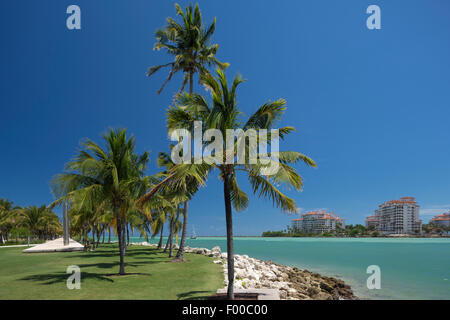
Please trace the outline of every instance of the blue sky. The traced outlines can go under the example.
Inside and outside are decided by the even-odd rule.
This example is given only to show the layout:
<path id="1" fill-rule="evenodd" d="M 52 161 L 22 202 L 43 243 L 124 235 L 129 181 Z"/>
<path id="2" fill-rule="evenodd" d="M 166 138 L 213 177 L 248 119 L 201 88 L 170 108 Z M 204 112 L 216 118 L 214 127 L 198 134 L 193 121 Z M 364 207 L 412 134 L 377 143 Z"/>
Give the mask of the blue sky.
<path id="1" fill-rule="evenodd" d="M 240 72 L 247 80 L 238 91 L 239 106 L 248 115 L 269 99 L 286 98 L 288 109 L 280 125 L 294 125 L 298 131 L 281 144 L 281 149 L 301 151 L 316 160 L 319 169 L 297 167 L 304 179 L 304 191 L 299 193 L 285 190 L 303 210 L 322 208 L 336 212 L 349 223 L 360 223 L 382 202 L 404 196 L 415 196 L 421 206 L 424 221 L 450 207 L 450 18 L 450 3 L 446 1 L 382 1 L 378 0 L 328 1 L 199 1 L 205 22 L 217 17 L 214 41 L 220 44 L 218 58 L 231 64 L 227 72 L 229 78 Z M 164 25 L 166 16 L 174 16 L 174 2 L 139 0 L 92 1 L 70 0 L 17 1 L 3 0 L 0 5 L 1 60 L 0 129 L 1 146 L 0 167 L 0 197 L 12 199 L 18 205 L 47 204 L 53 200 L 49 187 L 50 180 L 74 154 L 81 139 L 88 137 L 100 142 L 100 135 L 109 127 L 125 127 L 136 136 L 138 151 L 152 151 L 149 174 L 157 172 L 155 160 L 158 151 L 166 151 L 169 143 L 164 126 L 165 111 L 181 82 L 181 76 L 175 77 L 160 96 L 155 94 L 167 75 L 164 70 L 151 78 L 144 76 L 148 66 L 170 62 L 166 53 L 153 51 L 154 31 Z M 225 235 L 225 225 L 222 186 L 214 174 L 190 203 L 191 221 L 199 235 Z M 248 210 L 235 214 L 234 223 L 236 235 L 259 235 L 263 230 L 285 228 L 292 217 L 273 207 L 271 203 L 251 196 Z M 66 28 L 66 8 L 71 4 L 79 4 L 82 16 L 82 30 L 71 31 Z M 365 10 L 372 3 L 381 7 L 382 30 L 367 30 Z M 247 183 L 241 178 L 243 189 L 250 191 Z M 197 92 L 206 94 L 200 86 L 196 85 Z M 182 6 L 191 2 L 179 1 Z"/>

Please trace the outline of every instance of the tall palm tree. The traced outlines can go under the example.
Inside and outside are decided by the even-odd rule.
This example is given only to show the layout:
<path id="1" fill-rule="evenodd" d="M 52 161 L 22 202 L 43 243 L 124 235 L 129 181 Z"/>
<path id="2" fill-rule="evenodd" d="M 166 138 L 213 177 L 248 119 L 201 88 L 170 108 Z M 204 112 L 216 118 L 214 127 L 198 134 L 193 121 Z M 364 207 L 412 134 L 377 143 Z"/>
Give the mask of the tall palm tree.
<path id="1" fill-rule="evenodd" d="M 154 66 L 148 69 L 147 75 L 151 76 L 163 67 L 170 67 L 169 76 L 158 91 L 158 94 L 161 93 L 165 86 L 172 78 L 174 74 L 180 71 L 184 73 L 184 79 L 180 91 L 181 93 L 189 81 L 190 93 L 193 93 L 193 78 L 195 73 L 203 74 L 208 73 L 207 66 L 217 66 L 224 69 L 229 65 L 226 63 L 221 63 L 215 56 L 219 48 L 218 44 L 210 44 L 212 36 L 215 30 L 215 17 L 212 24 L 207 27 L 203 25 L 201 12 L 197 3 L 195 8 L 191 5 L 185 8 L 185 12 L 177 2 L 175 5 L 176 15 L 181 17 L 181 24 L 170 17 L 167 18 L 167 25 L 155 32 L 155 36 L 157 40 L 154 46 L 154 50 L 166 49 L 168 53 L 174 57 L 174 61 L 163 65 Z"/>
<path id="2" fill-rule="evenodd" d="M 232 208 L 238 211 L 245 209 L 248 205 L 248 197 L 238 184 L 238 172 L 245 174 L 249 181 L 255 194 L 270 199 L 275 206 L 287 212 L 297 212 L 295 201 L 284 194 L 277 188 L 279 184 L 284 183 L 299 191 L 303 187 L 302 179 L 291 165 L 300 160 L 309 166 L 316 167 L 315 161 L 298 152 L 259 153 L 244 139 L 247 161 L 243 164 L 234 163 L 230 164 L 226 162 L 226 152 L 214 154 L 220 157 L 222 161 L 204 161 L 200 164 L 178 164 L 174 166 L 165 183 L 182 180 L 189 176 L 196 179 L 200 183 L 204 183 L 208 172 L 213 169 L 217 169 L 222 182 L 225 206 L 227 238 L 228 289 L 227 293 L 229 299 L 234 299 L 233 283 L 234 279 L 234 260 Z M 282 99 L 272 102 L 267 102 L 257 109 L 257 111 L 244 122 L 236 101 L 236 89 L 243 81 L 239 75 L 235 77 L 230 88 L 225 75 L 221 70 L 217 68 L 217 79 L 209 74 L 201 75 L 201 81 L 212 94 L 212 105 L 208 104 L 202 96 L 195 94 L 184 94 L 178 98 L 177 105 L 170 110 L 168 122 L 170 129 L 189 129 L 197 118 L 201 120 L 205 129 L 217 129 L 223 134 L 223 150 L 227 148 L 226 130 L 240 128 L 244 130 L 253 129 L 258 130 L 262 129 L 271 130 L 286 110 L 286 102 Z M 278 157 L 278 171 L 270 174 L 264 174 L 268 166 L 272 165 L 273 157 Z M 283 139 L 288 134 L 295 130 L 293 127 L 278 128 L 280 138 Z M 162 186 L 158 185 L 140 199 L 144 201 L 152 196 Z M 235 154 L 238 147 L 238 142 L 230 141 L 233 146 Z M 272 143 L 268 134 L 267 140 L 258 142 L 268 144 Z"/>
<path id="3" fill-rule="evenodd" d="M 55 176 L 52 183 L 54 193 L 58 198 L 53 205 L 59 204 L 77 199 L 77 202 L 84 206 L 92 208 L 95 203 L 106 201 L 111 205 L 114 215 L 119 244 L 120 260 L 119 275 L 125 275 L 124 255 L 125 251 L 124 223 L 126 216 L 134 197 L 146 187 L 144 180 L 144 174 L 150 153 L 146 152 L 139 156 L 135 154 L 135 140 L 133 136 L 127 137 L 126 129 L 109 130 L 103 137 L 106 147 L 101 147 L 93 141 L 88 139 L 82 143 L 82 149 L 71 161 L 66 164 L 66 172 Z"/>
<path id="4" fill-rule="evenodd" d="M 220 62 L 216 57 L 219 45 L 210 43 L 215 30 L 216 17 L 208 27 L 204 25 L 202 19 L 202 15 L 198 5 L 185 7 L 185 12 L 177 2 L 175 6 L 177 16 L 181 17 L 181 24 L 170 17 L 167 18 L 167 25 L 155 32 L 155 36 L 157 40 L 154 46 L 154 50 L 158 50 L 165 49 L 168 53 L 174 57 L 174 61 L 163 65 L 154 66 L 148 69 L 147 75 L 151 76 L 162 68 L 167 67 L 171 67 L 168 77 L 158 92 L 159 95 L 166 85 L 172 78 L 175 73 L 180 72 L 184 72 L 184 79 L 180 91 L 176 96 L 183 91 L 189 81 L 189 92 L 193 94 L 193 81 L 195 72 L 201 75 L 209 73 L 207 67 L 211 67 L 216 66 L 222 69 L 226 69 L 229 64 Z M 176 258 L 179 260 L 183 260 L 184 249 L 187 230 L 188 214 L 188 199 L 184 203 L 183 226 L 182 237 L 179 249 Z"/>

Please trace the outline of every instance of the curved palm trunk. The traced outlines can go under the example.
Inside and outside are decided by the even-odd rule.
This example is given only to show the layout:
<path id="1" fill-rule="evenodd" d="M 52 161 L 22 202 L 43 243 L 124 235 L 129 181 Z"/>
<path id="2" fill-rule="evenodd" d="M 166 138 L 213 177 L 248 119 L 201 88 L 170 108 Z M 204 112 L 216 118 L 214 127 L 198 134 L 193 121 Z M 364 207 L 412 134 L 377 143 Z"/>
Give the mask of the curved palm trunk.
<path id="1" fill-rule="evenodd" d="M 168 247 L 169 243 L 169 238 L 170 238 L 169 236 L 166 242 L 165 247 L 163 251 L 164 253 L 167 252 Z"/>
<path id="2" fill-rule="evenodd" d="M 232 218 L 232 214 L 231 199 L 230 192 L 228 184 L 228 177 L 224 177 L 224 192 L 225 208 L 226 218 L 227 240 L 227 257 L 228 279 L 228 285 L 227 296 L 229 300 L 234 300 L 234 286 L 233 288 L 234 280 L 234 252 L 233 237 Z"/>
<path id="3" fill-rule="evenodd" d="M 172 222 L 172 233 L 170 241 L 170 244 L 169 257 L 173 257 L 173 238 L 175 234 L 175 229 L 176 223 L 179 219 L 180 213 L 180 205 L 178 204 L 177 208 L 177 212 L 176 216 Z"/>
<path id="4" fill-rule="evenodd" d="M 171 230 L 169 238 L 169 258 L 173 256 L 173 241 L 174 225 L 174 219 L 171 219 L 170 224 L 170 228 Z"/>
<path id="5" fill-rule="evenodd" d="M 182 234 L 180 244 L 180 246 L 176 256 L 177 259 L 183 260 L 184 258 L 184 251 L 186 239 L 187 231 L 188 205 L 188 201 L 185 201 L 184 203 L 184 207 L 183 216 L 184 214 L 183 221 Z"/>
<path id="6" fill-rule="evenodd" d="M 167 251 L 171 245 L 172 238 L 173 232 L 173 221 L 172 217 L 169 221 L 169 236 L 166 243 L 165 248 L 163 252 L 167 252 Z"/>
<path id="7" fill-rule="evenodd" d="M 164 224 L 162 224 L 160 232 L 160 238 L 157 249 L 161 249 L 162 247 L 163 236 L 163 232 Z"/>
<path id="8" fill-rule="evenodd" d="M 119 244 L 120 258 L 120 263 L 119 272 L 120 276 L 125 274 L 124 261 L 124 248 L 122 244 L 123 243 L 122 230 L 122 225 L 119 210 L 119 206 L 115 205 L 114 211 L 115 211 L 117 223 L 117 232 Z"/>

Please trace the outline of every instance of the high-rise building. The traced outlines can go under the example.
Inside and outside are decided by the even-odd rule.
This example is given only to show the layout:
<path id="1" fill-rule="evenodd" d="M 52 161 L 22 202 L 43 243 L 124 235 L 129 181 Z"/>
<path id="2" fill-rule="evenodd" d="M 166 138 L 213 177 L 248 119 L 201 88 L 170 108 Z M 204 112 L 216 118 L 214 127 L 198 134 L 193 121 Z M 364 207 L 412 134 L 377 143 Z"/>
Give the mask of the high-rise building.
<path id="1" fill-rule="evenodd" d="M 433 219 L 430 220 L 430 223 L 440 226 L 446 227 L 450 227 L 450 211 L 449 213 L 445 213 L 440 215 L 436 215 Z"/>
<path id="2" fill-rule="evenodd" d="M 329 232 L 340 228 L 345 229 L 345 221 L 335 214 L 333 213 L 328 213 L 322 210 L 323 211 L 313 211 L 302 214 L 302 218 L 294 219 L 292 221 L 292 228 L 296 231 L 312 233 L 318 233 Z"/>
<path id="3" fill-rule="evenodd" d="M 391 200 L 380 205 L 378 209 L 375 212 L 375 216 L 371 216 L 366 219 L 366 226 L 369 221 L 370 224 L 375 226 L 375 230 L 385 234 L 408 234 L 421 233 L 421 221 L 419 217 L 419 206 L 416 202 L 414 197 L 403 197 L 398 200 Z"/>

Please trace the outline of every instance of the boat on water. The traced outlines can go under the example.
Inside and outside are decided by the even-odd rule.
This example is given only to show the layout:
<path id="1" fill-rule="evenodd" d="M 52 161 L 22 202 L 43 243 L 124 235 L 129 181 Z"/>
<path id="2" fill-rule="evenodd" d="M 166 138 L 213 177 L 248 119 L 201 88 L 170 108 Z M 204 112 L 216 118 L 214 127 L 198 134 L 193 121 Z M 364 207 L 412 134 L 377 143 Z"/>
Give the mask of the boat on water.
<path id="1" fill-rule="evenodd" d="M 196 236 L 194 225 L 193 228 L 192 234 L 190 238 L 191 239 L 196 239 L 197 238 L 197 234 Z"/>

